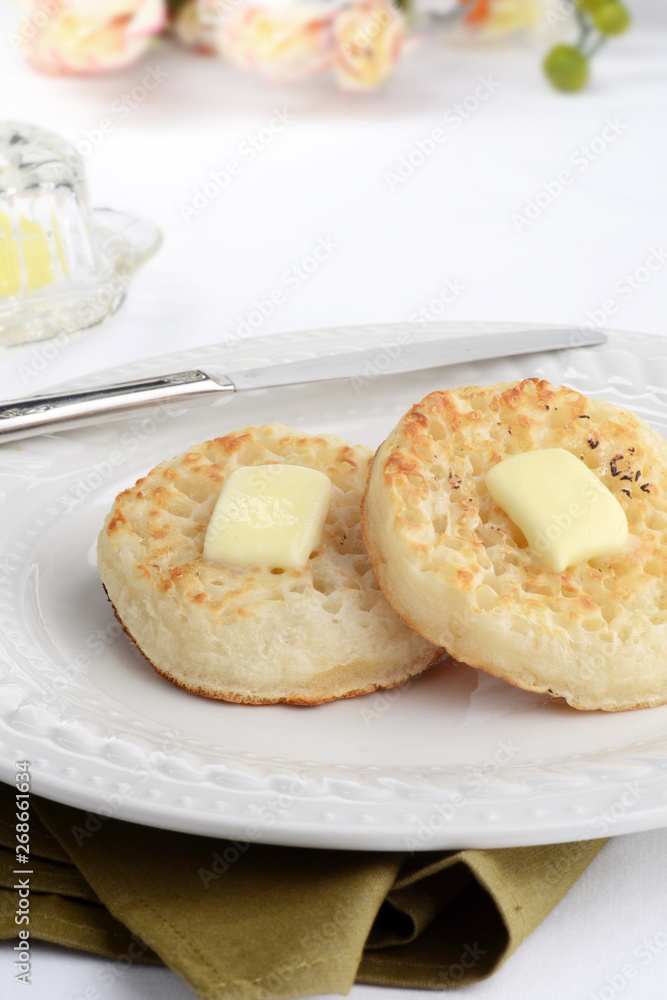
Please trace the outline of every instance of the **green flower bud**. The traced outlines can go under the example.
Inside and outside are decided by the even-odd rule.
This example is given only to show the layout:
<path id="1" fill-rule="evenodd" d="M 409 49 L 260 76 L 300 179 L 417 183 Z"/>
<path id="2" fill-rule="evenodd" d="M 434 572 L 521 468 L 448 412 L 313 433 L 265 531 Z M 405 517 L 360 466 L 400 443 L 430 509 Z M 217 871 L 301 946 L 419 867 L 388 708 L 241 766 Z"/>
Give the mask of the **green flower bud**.
<path id="1" fill-rule="evenodd" d="M 586 85 L 589 75 L 588 59 L 575 47 L 563 44 L 559 44 L 550 51 L 544 60 L 543 67 L 546 76 L 557 89 L 567 92 L 575 92 L 580 90 Z"/>

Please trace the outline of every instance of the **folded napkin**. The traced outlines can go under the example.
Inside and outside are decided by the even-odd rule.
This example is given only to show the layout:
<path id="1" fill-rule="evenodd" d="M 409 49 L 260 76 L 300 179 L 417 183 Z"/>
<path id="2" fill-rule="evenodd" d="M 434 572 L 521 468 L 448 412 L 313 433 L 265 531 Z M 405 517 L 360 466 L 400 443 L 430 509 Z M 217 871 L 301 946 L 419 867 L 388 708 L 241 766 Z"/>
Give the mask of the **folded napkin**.
<path id="1" fill-rule="evenodd" d="M 15 788 L 0 785 L 0 938 L 16 938 L 17 880 L 30 879 L 30 937 L 99 954 L 115 963 L 105 975 L 135 962 L 165 963 L 206 1000 L 263 1000 L 347 992 L 355 981 L 385 986 L 443 989 L 476 982 L 495 971 L 556 905 L 603 846 L 602 840 L 530 848 L 445 851 L 413 854 L 305 849 L 242 843 L 153 829 L 31 797 L 30 864 L 16 864 Z"/>

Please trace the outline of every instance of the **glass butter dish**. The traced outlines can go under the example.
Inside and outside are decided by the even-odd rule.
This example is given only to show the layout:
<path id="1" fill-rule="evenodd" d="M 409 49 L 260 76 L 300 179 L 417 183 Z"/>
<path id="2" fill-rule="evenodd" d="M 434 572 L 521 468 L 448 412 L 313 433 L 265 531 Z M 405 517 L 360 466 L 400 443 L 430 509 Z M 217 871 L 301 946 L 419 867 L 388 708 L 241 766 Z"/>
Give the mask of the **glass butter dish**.
<path id="1" fill-rule="evenodd" d="M 32 124 L 0 121 L 0 345 L 5 346 L 49 338 L 63 332 L 70 334 L 95 325 L 114 312 L 124 299 L 132 274 L 159 249 L 162 238 L 156 226 L 110 209 L 90 209 L 82 158 L 68 142 L 59 136 Z"/>

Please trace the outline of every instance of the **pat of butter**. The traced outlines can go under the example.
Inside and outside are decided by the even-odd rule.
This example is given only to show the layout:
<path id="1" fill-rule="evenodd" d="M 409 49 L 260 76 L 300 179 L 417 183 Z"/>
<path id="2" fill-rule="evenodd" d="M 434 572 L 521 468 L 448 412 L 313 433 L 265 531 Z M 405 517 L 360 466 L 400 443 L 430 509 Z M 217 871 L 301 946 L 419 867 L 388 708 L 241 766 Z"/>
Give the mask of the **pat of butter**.
<path id="1" fill-rule="evenodd" d="M 22 281 L 21 268 L 21 260 L 18 242 L 13 237 L 10 218 L 7 213 L 0 211 L 0 296 L 11 296 L 20 294 Z"/>
<path id="2" fill-rule="evenodd" d="M 0 211 L 0 297 L 18 295 L 24 290 L 29 293 L 52 284 L 56 281 L 48 235 L 44 228 L 22 214 L 19 217 L 19 240 L 13 235 L 9 214 Z M 51 213 L 52 233 L 57 259 L 63 275 L 67 277 L 67 264 L 59 225 L 54 212 Z"/>
<path id="3" fill-rule="evenodd" d="M 27 293 L 51 284 L 55 281 L 47 236 L 44 230 L 40 225 L 21 214 L 19 221 L 19 228 L 27 279 Z"/>
<path id="4" fill-rule="evenodd" d="M 549 569 L 559 572 L 574 564 L 615 554 L 624 548 L 628 539 L 628 525 L 624 510 L 610 491 L 584 463 L 564 449 L 555 448 L 529 451 L 509 457 L 493 467 L 486 475 L 486 485 L 493 499 L 522 531 L 528 543 L 540 556 Z"/>
<path id="5" fill-rule="evenodd" d="M 330 478 L 318 471 L 300 466 L 274 464 L 239 468 L 228 477 L 215 506 L 206 533 L 203 553 L 205 558 L 241 566 L 260 566 L 276 569 L 297 569 L 306 566 L 310 554 L 318 545 L 329 508 L 331 496 Z"/>

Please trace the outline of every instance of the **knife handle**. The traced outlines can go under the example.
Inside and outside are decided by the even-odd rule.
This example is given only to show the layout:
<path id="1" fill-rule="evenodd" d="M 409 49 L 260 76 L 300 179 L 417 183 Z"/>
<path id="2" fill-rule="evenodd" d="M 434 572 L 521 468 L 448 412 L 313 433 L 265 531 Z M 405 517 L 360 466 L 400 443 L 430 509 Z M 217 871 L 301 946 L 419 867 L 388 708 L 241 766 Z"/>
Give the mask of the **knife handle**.
<path id="1" fill-rule="evenodd" d="M 130 417 L 150 407 L 182 402 L 188 405 L 211 402 L 226 391 L 235 392 L 234 384 L 220 375 L 215 380 L 202 371 L 195 370 L 119 383 L 94 388 L 12 400 L 0 405 L 0 443 L 48 432 Z"/>

